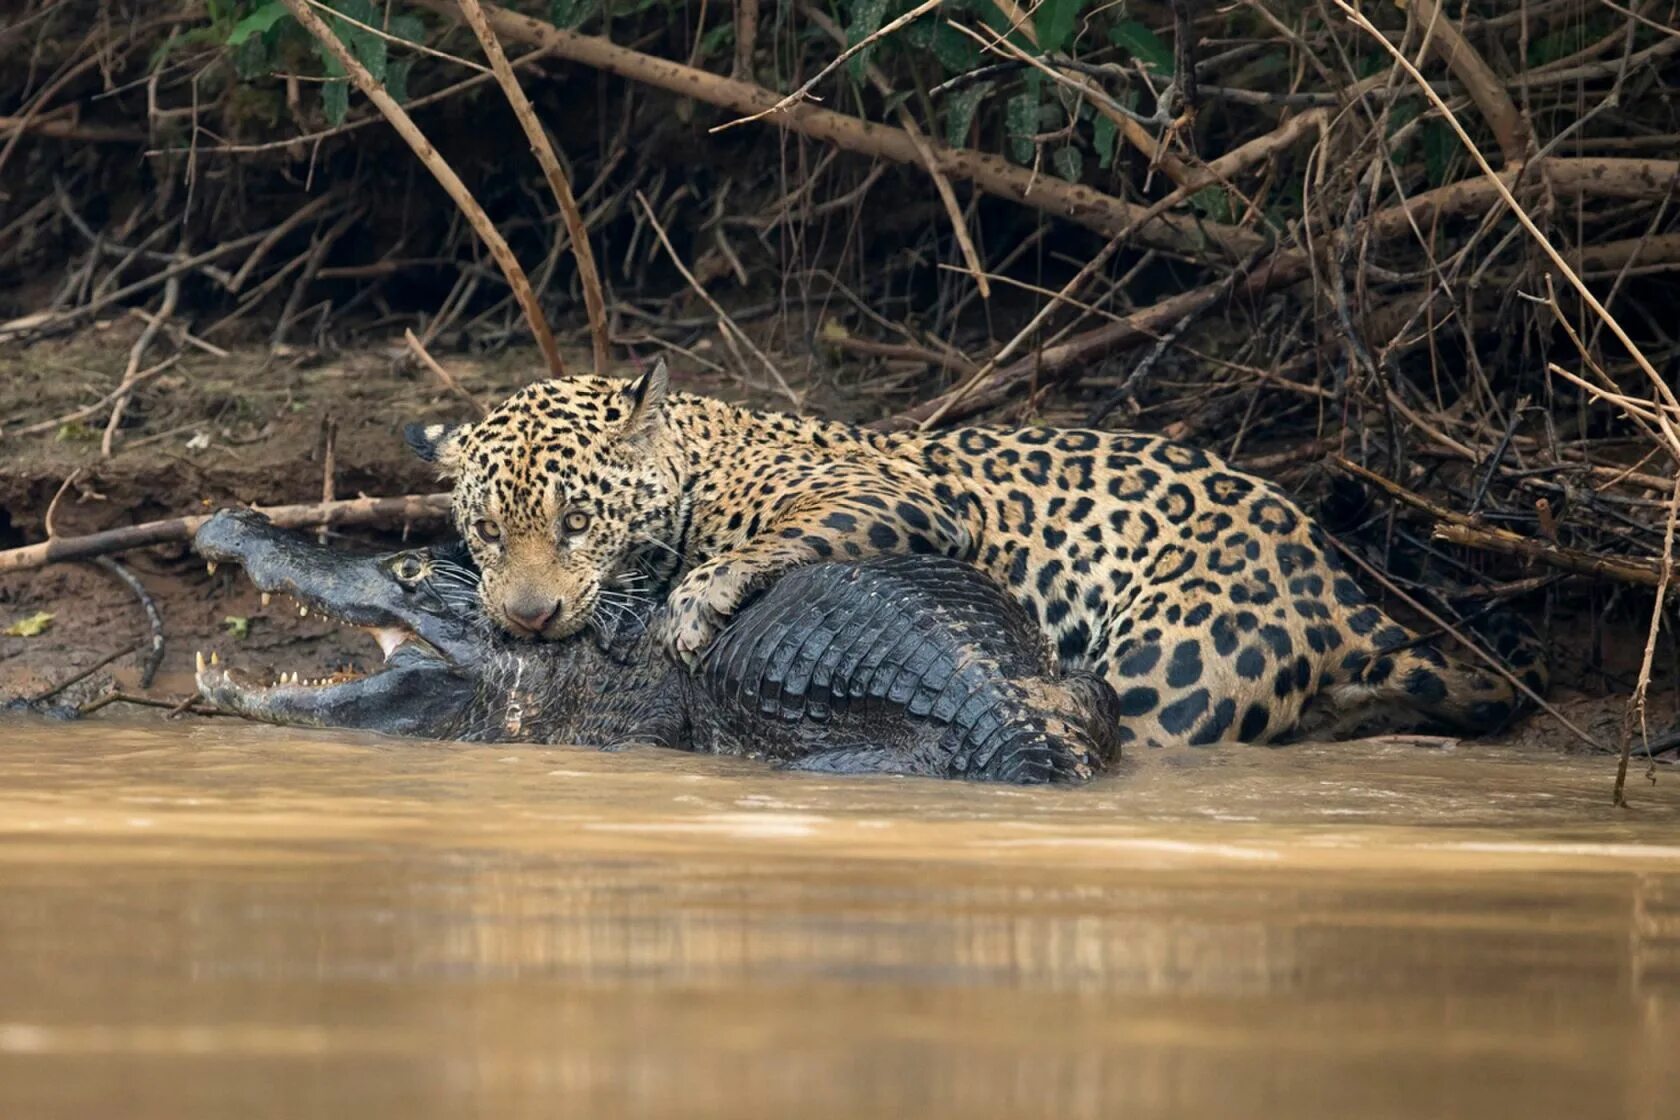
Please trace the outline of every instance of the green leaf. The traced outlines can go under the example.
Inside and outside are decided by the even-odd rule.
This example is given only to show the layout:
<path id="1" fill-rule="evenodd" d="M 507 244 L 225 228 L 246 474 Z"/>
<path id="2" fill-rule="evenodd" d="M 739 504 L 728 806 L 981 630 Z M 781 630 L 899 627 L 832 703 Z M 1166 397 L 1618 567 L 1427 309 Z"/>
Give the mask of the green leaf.
<path id="1" fill-rule="evenodd" d="M 1039 117 L 1039 101 L 1036 92 L 1029 91 L 1012 96 L 1006 106 L 1006 129 L 1011 141 L 1012 155 L 1016 162 L 1024 164 L 1032 162 L 1035 151 L 1035 145 L 1031 138 L 1038 131 Z"/>
<path id="2" fill-rule="evenodd" d="M 979 105 L 993 90 L 994 82 L 982 81 L 961 88 L 947 99 L 946 118 L 946 136 L 948 144 L 955 149 L 966 146 L 974 117 Z"/>
<path id="3" fill-rule="evenodd" d="M 7 636 L 24 638 L 38 636 L 48 630 L 55 616 L 49 612 L 39 611 L 34 614 L 18 620 L 6 628 L 3 633 Z"/>
<path id="4" fill-rule="evenodd" d="M 931 52 L 948 74 L 966 73 L 979 67 L 981 60 L 978 47 L 969 38 L 946 23 L 940 22 L 935 27 L 932 37 Z"/>
<path id="5" fill-rule="evenodd" d="M 701 62 L 719 53 L 732 53 L 731 49 L 735 40 L 735 28 L 733 22 L 723 22 L 709 29 L 700 37 L 696 61 Z"/>
<path id="6" fill-rule="evenodd" d="M 1452 163 L 1458 152 L 1459 145 L 1455 134 L 1443 121 L 1431 120 L 1421 126 L 1422 142 L 1427 175 L 1431 186 L 1442 186 L 1447 182 Z"/>
<path id="7" fill-rule="evenodd" d="M 1388 124 L 1387 135 L 1391 136 L 1419 115 L 1420 103 L 1414 99 L 1403 99 L 1392 105 L 1388 114 Z"/>
<path id="8" fill-rule="evenodd" d="M 1093 125 L 1093 141 L 1099 160 L 1099 167 L 1106 170 L 1111 167 L 1116 153 L 1118 133 L 1118 126 L 1109 116 L 1098 114 Z"/>
<path id="9" fill-rule="evenodd" d="M 887 8 L 887 0 L 859 0 L 852 13 L 852 22 L 846 27 L 846 48 L 850 49 L 878 30 L 884 21 Z M 862 81 L 870 57 L 875 50 L 872 46 L 859 52 L 848 61 L 848 70 L 854 81 Z"/>
<path id="10" fill-rule="evenodd" d="M 910 98 L 914 95 L 914 90 L 896 91 L 883 100 L 883 115 L 891 115 Z"/>
<path id="11" fill-rule="evenodd" d="M 350 49 L 352 54 L 370 73 L 376 81 L 384 82 L 387 71 L 387 43 L 379 35 L 341 19 L 330 19 L 333 30 Z M 378 27 L 381 16 L 370 0 L 328 0 L 329 6 L 334 10 L 365 25 Z"/>
<path id="12" fill-rule="evenodd" d="M 282 19 L 289 17 L 289 12 L 280 0 L 268 0 L 236 23 L 230 31 L 226 41 L 229 47 L 238 47 L 254 36 L 260 36 L 269 30 Z"/>
<path id="13" fill-rule="evenodd" d="M 96 433 L 86 425 L 78 421 L 68 421 L 59 425 L 55 433 L 55 439 L 59 442 L 75 442 L 88 441 L 95 438 Z"/>
<path id="14" fill-rule="evenodd" d="M 424 36 L 424 22 L 417 16 L 410 12 L 391 16 L 386 27 L 387 32 L 395 38 L 411 43 L 420 43 Z"/>
<path id="15" fill-rule="evenodd" d="M 1071 146 L 1064 146 L 1055 151 L 1052 162 L 1057 174 L 1068 182 L 1078 183 L 1082 177 L 1084 164 L 1083 156 L 1079 149 Z"/>
<path id="16" fill-rule="evenodd" d="M 550 7 L 549 22 L 564 29 L 576 29 L 598 12 L 600 8 L 600 0 L 552 0 Z"/>
<path id="17" fill-rule="evenodd" d="M 1072 37 L 1072 33 L 1083 4 L 1083 0 L 1044 0 L 1037 9 L 1034 19 L 1040 48 L 1044 52 L 1060 51 Z"/>
<path id="18" fill-rule="evenodd" d="M 1214 185 L 1203 189 L 1193 194 L 1190 200 L 1193 206 L 1205 217 L 1211 221 L 1219 223 L 1230 223 L 1233 218 L 1228 197 L 1222 186 Z"/>
<path id="19" fill-rule="evenodd" d="M 234 48 L 234 64 L 237 75 L 243 80 L 247 81 L 267 74 L 271 71 L 270 54 L 266 40 L 263 35 L 253 35 Z"/>
<path id="20" fill-rule="evenodd" d="M 1112 43 L 1128 51 L 1134 58 L 1162 74 L 1171 74 L 1174 65 L 1173 54 L 1156 34 L 1145 25 L 1135 20 L 1123 19 L 1109 30 L 1109 38 Z"/>
<path id="21" fill-rule="evenodd" d="M 409 97 L 408 82 L 414 63 L 412 57 L 392 61 L 389 66 L 385 81 L 386 88 L 391 97 L 400 104 L 405 103 Z"/>
<path id="22" fill-rule="evenodd" d="M 349 84 L 347 79 L 339 78 L 327 81 L 322 88 L 322 97 L 323 111 L 330 125 L 336 127 L 344 123 L 348 113 L 348 96 Z"/>
<path id="23" fill-rule="evenodd" d="M 243 616 L 225 616 L 222 622 L 222 627 L 233 637 L 237 639 L 244 639 L 249 636 L 250 618 Z"/>

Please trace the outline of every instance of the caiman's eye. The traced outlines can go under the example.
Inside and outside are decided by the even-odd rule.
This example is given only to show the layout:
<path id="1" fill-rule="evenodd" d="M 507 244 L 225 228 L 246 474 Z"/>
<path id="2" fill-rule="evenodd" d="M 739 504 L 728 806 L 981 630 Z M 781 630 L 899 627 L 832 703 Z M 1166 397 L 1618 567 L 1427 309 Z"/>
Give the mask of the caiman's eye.
<path id="1" fill-rule="evenodd" d="M 476 536 L 482 541 L 489 543 L 497 542 L 501 537 L 502 531 L 498 523 L 489 519 L 480 519 L 472 523 L 472 528 Z"/>
<path id="2" fill-rule="evenodd" d="M 573 509 L 565 513 L 561 519 L 561 529 L 569 535 L 576 535 L 585 532 L 589 527 L 591 518 L 588 512 L 578 509 Z"/>
<path id="3" fill-rule="evenodd" d="M 422 576 L 424 572 L 424 566 L 420 558 L 412 554 L 408 554 L 398 558 L 394 568 L 394 573 L 398 579 L 406 583 L 417 582 Z"/>

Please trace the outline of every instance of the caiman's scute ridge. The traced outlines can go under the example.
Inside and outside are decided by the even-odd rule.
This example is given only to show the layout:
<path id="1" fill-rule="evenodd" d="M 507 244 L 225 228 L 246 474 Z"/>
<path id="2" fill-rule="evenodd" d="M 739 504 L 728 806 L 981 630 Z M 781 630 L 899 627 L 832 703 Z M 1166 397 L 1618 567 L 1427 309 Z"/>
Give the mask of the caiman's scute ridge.
<path id="1" fill-rule="evenodd" d="M 236 669 L 205 665 L 197 678 L 202 695 L 225 711 L 285 725 L 356 728 L 440 739 L 569 743 L 610 749 L 641 744 L 768 758 L 786 766 L 831 772 L 876 772 L 1017 782 L 1080 781 L 1098 772 L 1118 753 L 1116 696 L 1094 676 L 1055 673 L 1031 620 L 979 572 L 954 562 L 902 557 L 809 566 L 787 574 L 742 611 L 692 676 L 665 658 L 640 625 L 538 645 L 513 641 L 482 622 L 460 545 L 366 557 L 325 547 L 245 511 L 212 517 L 194 540 L 205 559 L 241 563 L 259 589 L 291 595 L 312 612 L 373 631 L 388 659 L 372 674 L 317 683 L 260 683 Z"/>

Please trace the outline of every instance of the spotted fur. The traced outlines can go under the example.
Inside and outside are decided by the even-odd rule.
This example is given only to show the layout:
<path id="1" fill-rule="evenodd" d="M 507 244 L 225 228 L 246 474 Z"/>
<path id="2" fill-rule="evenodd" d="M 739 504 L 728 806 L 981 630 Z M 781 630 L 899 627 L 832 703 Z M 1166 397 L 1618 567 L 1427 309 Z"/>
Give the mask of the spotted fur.
<path id="1" fill-rule="evenodd" d="M 1091 670 L 1109 680 L 1121 697 L 1125 738 L 1191 745 L 1424 726 L 1483 732 L 1507 721 L 1521 700 L 1507 680 L 1418 639 L 1375 606 L 1333 557 L 1324 534 L 1281 490 L 1192 446 L 1147 434 L 1037 428 L 883 435 L 832 422 L 741 409 L 710 398 L 668 393 L 662 365 L 635 383 L 585 376 L 532 384 L 473 426 L 410 428 L 410 443 L 455 479 L 454 516 L 484 572 L 483 601 L 492 618 L 516 633 L 556 639 L 596 621 L 613 588 L 627 581 L 674 582 L 665 642 L 692 665 L 730 614 L 776 573 L 811 561 L 889 553 L 936 553 L 975 563 L 1012 593 L 1042 628 L 1062 668 Z M 1532 642 L 1506 640 L 1500 651 L 1538 692 L 1546 679 Z"/>

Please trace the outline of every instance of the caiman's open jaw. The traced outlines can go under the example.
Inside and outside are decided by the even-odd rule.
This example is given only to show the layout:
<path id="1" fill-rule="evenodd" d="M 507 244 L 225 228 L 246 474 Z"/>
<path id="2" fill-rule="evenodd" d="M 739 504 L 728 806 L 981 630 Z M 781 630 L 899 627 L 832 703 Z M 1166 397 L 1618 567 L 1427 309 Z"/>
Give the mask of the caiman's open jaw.
<path id="1" fill-rule="evenodd" d="M 247 671 L 222 666 L 216 656 L 198 658 L 197 681 L 200 694 L 223 711 L 280 724 L 363 728 L 405 735 L 443 735 L 473 698 L 473 667 L 488 650 L 464 610 L 449 605 L 426 576 L 424 551 L 362 557 L 322 546 L 309 537 L 273 526 L 264 516 L 247 511 L 229 511 L 214 516 L 195 536 L 195 548 L 209 563 L 238 562 L 269 603 L 274 594 L 290 596 L 302 616 L 314 615 L 369 631 L 384 656 L 382 665 L 366 674 L 343 672 L 308 680 L 293 671 L 268 682 Z M 410 567 L 416 578 L 403 578 Z"/>

